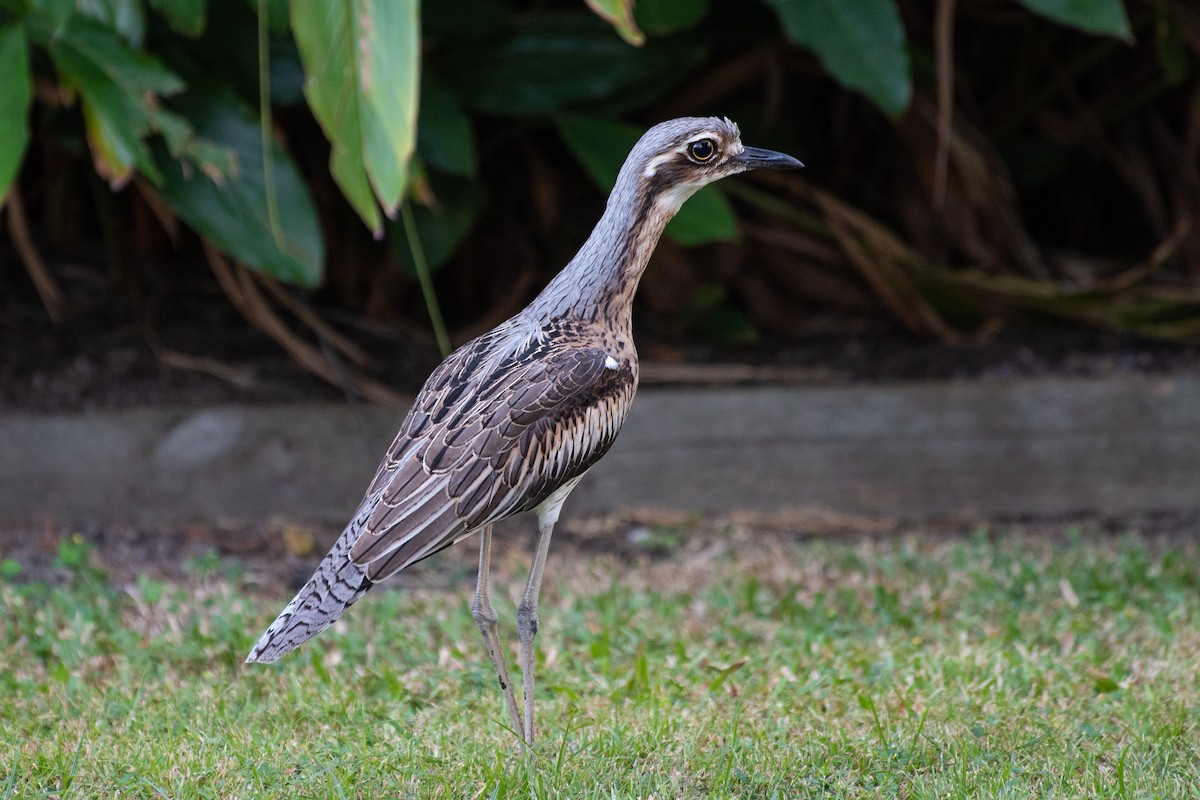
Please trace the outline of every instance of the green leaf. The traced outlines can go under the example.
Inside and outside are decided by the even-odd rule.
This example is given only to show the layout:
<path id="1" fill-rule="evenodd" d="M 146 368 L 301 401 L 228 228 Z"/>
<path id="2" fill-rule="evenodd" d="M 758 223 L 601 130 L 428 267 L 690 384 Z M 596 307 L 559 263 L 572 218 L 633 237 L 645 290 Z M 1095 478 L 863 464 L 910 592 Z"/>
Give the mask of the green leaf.
<path id="1" fill-rule="evenodd" d="M 787 36 L 798 44 L 814 51 L 828 71 L 842 84 L 867 96 L 888 114 L 897 115 L 906 109 L 911 99 L 912 90 L 905 30 L 894 0 L 766 0 L 778 13 Z"/>
<path id="2" fill-rule="evenodd" d="M 171 156 L 177 159 L 182 159 L 206 174 L 219 183 L 230 177 L 235 176 L 237 171 L 236 161 L 232 152 L 212 142 L 197 137 L 192 125 L 182 116 L 164 108 L 153 109 L 150 115 L 154 128 L 161 134 Z"/>
<path id="3" fill-rule="evenodd" d="M 758 334 L 755 324 L 740 310 L 733 305 L 730 299 L 729 287 L 720 283 L 702 283 L 693 290 L 684 307 L 683 318 L 690 334 L 706 342 L 725 344 L 746 344 L 754 341 Z"/>
<path id="4" fill-rule="evenodd" d="M 0 73 L 6 77 L 0 84 L 0 205 L 2 205 L 9 186 L 15 179 L 20 168 L 29 139 L 28 113 L 32 97 L 32 88 L 29 63 L 29 46 L 22 26 L 14 24 L 0 27 Z"/>
<path id="5" fill-rule="evenodd" d="M 235 173 L 223 178 L 187 168 L 186 163 L 169 156 L 162 144 L 156 146 L 156 154 L 163 167 L 162 195 L 185 222 L 221 250 L 246 265 L 289 282 L 312 287 L 321 281 L 324 247 L 320 225 L 308 190 L 290 157 L 273 140 L 271 146 L 274 178 L 280 218 L 284 226 L 282 242 L 275 241 L 268 218 L 261 135 L 257 115 L 241 102 L 228 87 L 196 86 L 175 104 L 176 110 L 190 121 L 201 138 L 232 152 L 238 166 Z"/>
<path id="6" fill-rule="evenodd" d="M 362 117 L 366 112 L 359 81 L 351 10 L 341 1 L 324 4 L 303 0 L 292 5 L 291 20 L 298 48 L 306 71 L 305 96 L 311 109 L 324 130 L 331 144 L 330 171 L 346 198 L 368 227 L 378 236 L 382 234 L 382 218 L 373 193 L 367 171 Z M 328 45 L 330 57 L 322 58 L 321 53 Z"/>
<path id="7" fill-rule="evenodd" d="M 135 166 L 151 180 L 158 181 L 161 177 L 143 141 L 153 128 L 148 115 L 156 107 L 159 97 L 174 94 L 183 88 L 183 82 L 156 59 L 132 48 L 113 30 L 90 18 L 77 14 L 49 43 L 50 55 L 65 85 L 79 91 L 87 136 L 97 171 L 116 188 L 128 181 Z"/>
<path id="8" fill-rule="evenodd" d="M 568 147 L 599 186 L 606 191 L 612 188 L 625 158 L 643 132 L 638 128 L 606 118 L 564 114 L 556 117 L 557 127 Z M 674 241 L 685 246 L 693 246 L 716 241 L 728 241 L 737 239 L 737 218 L 728 201 L 714 184 L 704 187 L 688 200 L 668 225 L 664 233 Z"/>
<path id="9" fill-rule="evenodd" d="M 197 37 L 203 34 L 206 26 L 206 0 L 149 0 L 150 7 L 162 15 L 173 30 L 183 35 L 191 37 Z"/>
<path id="10" fill-rule="evenodd" d="M 627 155 L 641 135 L 641 131 L 630 125 L 607 118 L 568 114 L 560 114 L 555 119 L 558 130 L 569 148 L 597 184 L 606 191 L 612 188 Z"/>
<path id="11" fill-rule="evenodd" d="M 145 94 L 164 96 L 176 94 L 184 88 L 184 82 L 154 57 L 142 51 L 131 48 L 116 32 L 82 16 L 75 16 L 62 34 L 59 42 L 50 43 L 52 55 L 56 48 L 69 48 L 93 64 L 128 95 L 140 97 Z"/>
<path id="12" fill-rule="evenodd" d="M 332 146 L 330 169 L 343 192 L 371 230 L 379 231 L 381 223 L 370 190 L 390 215 L 394 214 L 408 181 L 408 164 L 416 144 L 417 93 L 419 73 L 419 38 L 416 0 L 359 4 L 344 0 L 323 3 L 318 0 L 295 0 L 291 7 L 292 27 L 307 76 L 305 95 Z"/>
<path id="13" fill-rule="evenodd" d="M 418 120 L 417 151 L 426 163 L 448 173 L 464 176 L 474 176 L 476 169 L 474 138 L 469 119 L 457 98 L 427 71 L 422 75 L 420 107 L 420 115 Z"/>
<path id="14" fill-rule="evenodd" d="M 145 37 L 145 14 L 141 0 L 82 0 L 76 4 L 76 11 L 100 22 L 103 26 L 117 32 L 127 42 L 136 47 L 141 47 Z"/>
<path id="15" fill-rule="evenodd" d="M 252 9 L 257 14 L 264 4 L 268 15 L 269 28 L 273 34 L 280 35 L 288 33 L 290 27 L 289 16 L 290 0 L 245 0 Z"/>
<path id="16" fill-rule="evenodd" d="M 690 198 L 666 227 L 664 232 L 667 237 L 679 244 L 689 247 L 719 241 L 735 241 L 738 237 L 738 231 L 736 214 L 724 194 L 715 185 L 711 184 L 700 189 Z"/>
<path id="17" fill-rule="evenodd" d="M 642 103 L 669 90 L 674 83 L 706 56 L 705 46 L 697 40 L 674 39 L 657 42 L 654 47 L 632 48 L 615 35 L 611 28 L 589 13 L 534 16 L 503 36 L 448 48 L 438 54 L 439 76 L 470 106 L 485 113 L 506 116 L 541 115 L 550 112 L 585 107 L 594 114 L 598 102 L 627 103 L 632 95 L 650 89 L 653 94 L 635 98 Z"/>
<path id="18" fill-rule="evenodd" d="M 1129 20 L 1121 0 L 1017 0 L 1027 9 L 1058 22 L 1088 33 L 1109 35 L 1130 40 L 1132 35 Z"/>
<path id="19" fill-rule="evenodd" d="M 633 0 L 585 0 L 588 7 L 599 17 L 612 25 L 622 38 L 630 45 L 639 46 L 645 42 L 645 35 L 639 30 L 634 18 Z"/>
<path id="20" fill-rule="evenodd" d="M 654 35 L 666 35 L 692 28 L 703 19 L 708 9 L 708 0 L 638 0 L 635 7 L 636 22 L 644 32 Z"/>
<path id="21" fill-rule="evenodd" d="M 359 65 L 359 80 L 363 90 L 366 112 L 363 119 L 366 166 L 377 196 L 390 215 L 397 209 L 408 180 L 408 164 L 415 148 L 420 64 L 419 14 L 417 0 L 378 0 L 372 6 L 370 18 L 356 17 L 357 34 L 356 43 L 363 53 Z"/>
<path id="22" fill-rule="evenodd" d="M 51 37 L 59 35 L 75 12 L 75 0 L 40 0 L 30 5 L 28 18 L 30 38 L 35 42 L 43 46 L 47 46 Z"/>

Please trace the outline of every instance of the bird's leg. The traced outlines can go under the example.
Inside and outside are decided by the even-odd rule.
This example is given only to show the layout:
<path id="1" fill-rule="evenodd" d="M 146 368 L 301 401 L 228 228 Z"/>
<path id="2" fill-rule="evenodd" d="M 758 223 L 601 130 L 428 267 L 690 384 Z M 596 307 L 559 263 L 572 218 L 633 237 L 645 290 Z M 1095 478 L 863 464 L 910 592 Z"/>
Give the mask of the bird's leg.
<path id="1" fill-rule="evenodd" d="M 509 677 L 502 648 L 497 633 L 498 616 L 492 604 L 490 594 L 490 554 L 492 538 L 492 526 L 489 524 L 482 529 L 477 587 L 472 607 L 472 616 L 483 636 L 487 650 L 506 701 L 514 731 L 523 736 L 524 726 Z"/>
<path id="2" fill-rule="evenodd" d="M 539 514 L 539 536 L 528 582 L 525 593 L 517 611 L 517 620 L 524 693 L 524 740 L 532 746 L 534 738 L 534 682 L 536 657 L 533 645 L 538 626 L 537 607 L 546 559 L 554 525 L 557 519 L 557 508 L 553 514 Z"/>

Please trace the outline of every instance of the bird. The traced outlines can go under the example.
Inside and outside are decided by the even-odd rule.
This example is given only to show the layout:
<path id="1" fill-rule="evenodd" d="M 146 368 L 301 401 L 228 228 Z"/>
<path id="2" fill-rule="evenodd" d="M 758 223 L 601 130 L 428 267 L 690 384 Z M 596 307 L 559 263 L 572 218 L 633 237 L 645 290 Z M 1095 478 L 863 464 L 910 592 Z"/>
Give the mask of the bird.
<path id="1" fill-rule="evenodd" d="M 431 373 L 413 403 L 354 514 L 312 576 L 255 643 L 246 662 L 272 663 L 332 624 L 372 586 L 472 535 L 479 534 L 479 568 L 471 615 L 479 629 L 503 693 L 512 730 L 526 746 L 534 743 L 535 636 L 538 629 L 538 602 L 552 533 L 568 495 L 614 442 L 626 418 L 638 384 L 639 366 L 632 334 L 632 307 L 636 289 L 666 224 L 699 188 L 716 180 L 753 169 L 795 169 L 804 164 L 780 152 L 743 146 L 738 126 L 727 118 L 686 116 L 649 127 L 633 147 L 620 170 L 601 217 L 576 255 L 523 310 L 488 332 L 458 347 Z M 528 510 L 536 513 L 538 536 L 525 591 L 516 612 L 524 706 L 518 706 L 498 634 L 498 617 L 491 600 L 490 565 L 493 523 Z"/>

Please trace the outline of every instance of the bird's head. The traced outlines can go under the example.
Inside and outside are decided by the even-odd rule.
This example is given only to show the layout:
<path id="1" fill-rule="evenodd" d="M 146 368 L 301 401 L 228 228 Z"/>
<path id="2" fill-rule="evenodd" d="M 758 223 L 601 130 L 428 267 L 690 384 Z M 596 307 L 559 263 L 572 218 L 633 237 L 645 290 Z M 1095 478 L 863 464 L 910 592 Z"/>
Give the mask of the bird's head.
<path id="1" fill-rule="evenodd" d="M 793 157 L 773 151 L 743 146 L 737 125 L 726 118 L 702 118 L 690 117 L 666 121 L 649 129 L 634 147 L 624 165 L 618 183 L 636 187 L 635 192 L 653 202 L 663 213 L 674 214 L 688 197 L 703 186 L 724 177 L 754 169 L 798 169 L 804 165 Z"/>

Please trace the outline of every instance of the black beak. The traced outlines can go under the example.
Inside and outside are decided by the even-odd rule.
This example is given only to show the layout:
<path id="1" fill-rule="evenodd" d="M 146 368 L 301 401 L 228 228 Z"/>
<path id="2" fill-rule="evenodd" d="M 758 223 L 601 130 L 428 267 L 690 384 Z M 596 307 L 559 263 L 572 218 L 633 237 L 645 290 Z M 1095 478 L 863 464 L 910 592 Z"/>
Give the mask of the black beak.
<path id="1" fill-rule="evenodd" d="M 763 168 L 770 169 L 797 169 L 805 166 L 802 162 L 788 155 L 765 149 L 750 147 L 745 147 L 742 153 L 729 160 L 744 166 L 747 170 Z"/>

